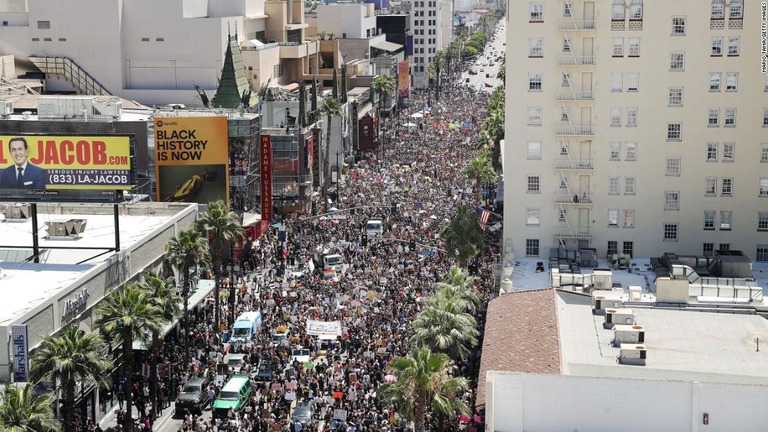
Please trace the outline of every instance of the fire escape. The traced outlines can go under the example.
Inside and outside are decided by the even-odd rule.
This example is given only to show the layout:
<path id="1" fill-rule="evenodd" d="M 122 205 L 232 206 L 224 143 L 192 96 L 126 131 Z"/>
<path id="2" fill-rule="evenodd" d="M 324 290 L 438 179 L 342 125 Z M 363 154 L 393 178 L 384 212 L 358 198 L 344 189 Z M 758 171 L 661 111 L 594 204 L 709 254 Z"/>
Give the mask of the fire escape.
<path id="1" fill-rule="evenodd" d="M 561 114 L 555 133 L 560 141 L 560 157 L 556 159 L 554 168 L 560 181 L 560 190 L 555 193 L 554 202 L 559 212 L 559 221 L 552 233 L 561 247 L 588 247 L 591 239 L 590 216 L 593 200 L 590 190 L 594 168 L 591 154 L 593 142 L 592 112 L 594 108 L 594 94 L 592 86 L 595 72 L 594 37 L 597 23 L 594 18 L 595 3 L 583 1 L 565 1 L 562 6 L 564 16 L 558 22 L 558 33 L 562 40 L 562 52 L 556 59 L 562 75 L 561 88 L 556 95 Z"/>

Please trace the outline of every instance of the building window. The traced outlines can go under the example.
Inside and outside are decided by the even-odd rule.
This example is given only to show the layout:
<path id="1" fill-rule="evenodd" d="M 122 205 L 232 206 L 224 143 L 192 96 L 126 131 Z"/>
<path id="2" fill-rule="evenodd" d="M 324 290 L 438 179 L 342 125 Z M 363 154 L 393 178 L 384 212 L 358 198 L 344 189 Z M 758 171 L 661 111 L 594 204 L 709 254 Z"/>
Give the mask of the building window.
<path id="1" fill-rule="evenodd" d="M 724 0 L 712 0 L 711 7 L 711 19 L 724 19 Z"/>
<path id="2" fill-rule="evenodd" d="M 674 52 L 670 54 L 670 71 L 684 71 L 685 61 L 684 63 L 685 54 L 681 52 Z"/>
<path id="3" fill-rule="evenodd" d="M 568 150 L 569 146 L 569 142 L 567 141 L 561 141 L 560 144 L 560 155 L 567 155 L 569 154 Z"/>
<path id="4" fill-rule="evenodd" d="M 735 143 L 729 142 L 731 143 L 723 143 L 723 157 L 722 162 L 727 163 L 731 163 L 735 161 Z"/>
<path id="5" fill-rule="evenodd" d="M 726 91 L 729 92 L 736 92 L 738 89 L 738 73 L 736 72 L 730 72 L 726 73 Z"/>
<path id="6" fill-rule="evenodd" d="M 735 127 L 736 125 L 736 108 L 732 107 L 726 107 L 724 113 L 724 127 Z"/>
<path id="7" fill-rule="evenodd" d="M 539 176 L 528 176 L 527 179 L 527 192 L 530 193 L 539 193 L 540 191 L 540 180 Z"/>
<path id="8" fill-rule="evenodd" d="M 726 231 L 730 231 L 732 228 L 732 211 L 720 211 L 720 230 Z"/>
<path id="9" fill-rule="evenodd" d="M 740 39 L 739 37 L 735 37 L 731 36 L 733 37 L 729 37 L 728 54 L 728 56 L 739 56 L 740 52 Z"/>
<path id="10" fill-rule="evenodd" d="M 637 143 L 635 142 L 625 142 L 625 146 L 626 152 L 625 157 L 625 161 L 636 161 L 637 159 Z"/>
<path id="11" fill-rule="evenodd" d="M 564 10 L 563 17 L 572 17 L 572 7 L 571 3 L 567 2 L 565 2 L 564 5 Z"/>
<path id="12" fill-rule="evenodd" d="M 571 53 L 571 48 L 570 41 L 566 38 L 567 39 L 563 39 L 563 47 L 562 49 L 563 53 Z"/>
<path id="13" fill-rule="evenodd" d="M 68 40 L 65 38 L 58 38 L 58 41 L 61 42 L 65 42 Z"/>
<path id="14" fill-rule="evenodd" d="M 529 38 L 529 57 L 543 57 L 543 38 Z"/>
<path id="15" fill-rule="evenodd" d="M 32 38 L 32 41 L 34 42 L 38 42 L 41 40 L 38 38 Z"/>
<path id="16" fill-rule="evenodd" d="M 719 112 L 720 112 L 719 108 L 709 108 L 708 111 L 708 124 L 707 122 L 708 127 L 718 127 L 719 125 Z"/>
<path id="17" fill-rule="evenodd" d="M 541 142 L 528 142 L 528 160 L 541 160 Z"/>
<path id="18" fill-rule="evenodd" d="M 761 143 L 760 156 L 760 162 L 763 163 L 768 163 L 768 143 Z"/>
<path id="19" fill-rule="evenodd" d="M 563 222 L 567 221 L 567 210 L 564 208 L 560 208 L 559 215 L 559 221 Z"/>
<path id="20" fill-rule="evenodd" d="M 638 109 L 635 107 L 628 107 L 627 110 L 627 121 L 626 126 L 629 127 L 637 127 L 638 125 Z"/>
<path id="21" fill-rule="evenodd" d="M 761 177 L 759 180 L 759 197 L 763 198 L 768 197 L 768 177 Z"/>
<path id="22" fill-rule="evenodd" d="M 529 22 L 543 22 L 543 10 L 544 6 L 543 3 L 537 2 L 535 3 L 530 3 L 530 13 Z"/>
<path id="23" fill-rule="evenodd" d="M 633 255 L 633 242 L 631 241 L 624 241 L 623 244 L 622 252 L 623 254 L 628 256 L 631 258 Z"/>
<path id="24" fill-rule="evenodd" d="M 634 177 L 625 177 L 625 189 L 624 194 L 627 195 L 635 195 L 636 193 L 636 178 Z"/>
<path id="25" fill-rule="evenodd" d="M 156 37 L 156 42 L 164 42 L 164 38 L 158 37 L 157 39 Z"/>
<path id="26" fill-rule="evenodd" d="M 568 178 L 564 175 L 562 175 L 560 181 L 560 189 L 567 189 L 568 187 Z"/>
<path id="27" fill-rule="evenodd" d="M 612 12 L 611 16 L 613 21 L 625 21 L 625 5 L 624 0 L 613 0 L 612 7 Z"/>
<path id="28" fill-rule="evenodd" d="M 622 73 L 620 72 L 612 72 L 611 77 L 611 91 L 614 92 L 621 92 L 622 90 Z"/>
<path id="29" fill-rule="evenodd" d="M 682 141 L 682 123 L 668 123 L 667 130 L 667 141 Z"/>
<path id="30" fill-rule="evenodd" d="M 703 229 L 706 230 L 714 230 L 715 228 L 715 223 L 716 211 L 714 210 L 705 210 L 704 213 L 704 224 Z"/>
<path id="31" fill-rule="evenodd" d="M 733 178 L 727 177 L 728 178 L 723 178 L 721 181 L 721 196 L 732 196 L 733 194 Z"/>
<path id="32" fill-rule="evenodd" d="M 760 231 L 768 231 L 768 211 L 761 211 L 759 212 L 758 213 L 758 225 L 757 229 Z"/>
<path id="33" fill-rule="evenodd" d="M 680 191 L 664 191 L 664 210 L 669 211 L 675 211 L 679 210 L 680 206 Z"/>
<path id="34" fill-rule="evenodd" d="M 52 40 L 53 39 L 49 37 L 45 37 L 43 40 L 47 42 L 51 42 Z"/>
<path id="35" fill-rule="evenodd" d="M 564 106 L 561 109 L 561 121 L 563 122 L 567 122 L 569 121 L 569 117 L 568 108 Z"/>
<path id="36" fill-rule="evenodd" d="M 37 28 L 40 29 L 49 29 L 51 28 L 50 21 L 37 21 Z"/>
<path id="37" fill-rule="evenodd" d="M 570 75 L 568 72 L 564 72 L 562 75 L 562 79 L 561 86 L 564 87 L 570 87 Z"/>
<path id="38" fill-rule="evenodd" d="M 539 239 L 526 239 L 526 256 L 535 257 L 539 256 Z"/>
<path id="39" fill-rule="evenodd" d="M 763 110 L 762 123 L 762 127 L 768 127 L 768 107 L 764 107 Z"/>
<path id="40" fill-rule="evenodd" d="M 617 209 L 608 209 L 608 226 L 611 227 L 618 227 L 618 216 L 619 210 Z"/>
<path id="41" fill-rule="evenodd" d="M 681 176 L 681 157 L 666 157 L 666 167 L 665 176 Z"/>
<path id="42" fill-rule="evenodd" d="M 624 222 L 623 227 L 626 228 L 634 228 L 635 214 L 635 210 L 633 209 L 625 209 L 624 212 Z"/>
<path id="43" fill-rule="evenodd" d="M 619 195 L 619 188 L 620 178 L 617 176 L 612 176 L 610 177 L 609 178 L 609 183 L 608 194 L 611 195 Z"/>
<path id="44" fill-rule="evenodd" d="M 717 162 L 718 160 L 718 147 L 719 147 L 718 143 L 714 143 L 710 142 L 711 143 L 707 143 L 707 156 L 706 161 L 709 162 Z"/>
<path id="45" fill-rule="evenodd" d="M 712 243 L 703 243 L 703 255 L 706 257 L 712 257 L 714 254 L 714 244 Z"/>
<path id="46" fill-rule="evenodd" d="M 528 126 L 540 126 L 542 123 L 542 107 L 528 107 Z"/>
<path id="47" fill-rule="evenodd" d="M 683 87 L 674 87 L 669 89 L 668 96 L 668 106 L 679 107 L 683 106 Z"/>
<path id="48" fill-rule="evenodd" d="M 639 57 L 640 55 L 640 38 L 634 37 L 628 39 L 628 56 L 631 57 Z"/>
<path id="49" fill-rule="evenodd" d="M 718 251 L 721 252 L 725 252 L 730 251 L 730 243 L 720 243 L 718 246 Z"/>
<path id="50" fill-rule="evenodd" d="M 613 142 L 609 142 L 609 149 L 610 151 L 609 156 L 609 160 L 612 161 L 619 161 L 621 152 L 620 148 L 621 146 L 621 142 L 611 141 Z"/>
<path id="51" fill-rule="evenodd" d="M 608 241 L 607 244 L 607 254 L 610 258 L 611 257 L 616 254 L 618 254 L 618 242 L 616 241 Z"/>
<path id="52" fill-rule="evenodd" d="M 621 108 L 619 107 L 611 107 L 610 110 L 610 126 L 613 127 L 620 127 L 621 125 Z"/>
<path id="53" fill-rule="evenodd" d="M 722 52 L 723 38 L 722 36 L 713 36 L 711 39 L 711 56 L 722 56 Z"/>
<path id="54" fill-rule="evenodd" d="M 678 223 L 664 223 L 664 241 L 678 241 Z"/>
<path id="55" fill-rule="evenodd" d="M 671 36 L 682 36 L 686 35 L 686 17 L 682 16 L 672 16 L 672 29 Z"/>
<path id="56" fill-rule="evenodd" d="M 710 176 L 705 178 L 705 196 L 715 196 L 717 187 L 717 178 L 712 176 Z"/>
<path id="57" fill-rule="evenodd" d="M 730 4 L 729 13 L 729 19 L 733 20 L 738 19 L 743 19 L 743 0 L 731 0 Z"/>
<path id="58" fill-rule="evenodd" d="M 540 226 L 540 208 L 526 208 L 526 226 Z"/>
<path id="59" fill-rule="evenodd" d="M 613 40 L 613 52 L 612 56 L 615 57 L 623 57 L 624 39 L 620 37 L 614 37 Z"/>
<path id="60" fill-rule="evenodd" d="M 639 89 L 639 73 L 635 72 L 631 72 L 627 73 L 627 91 L 630 92 L 637 92 Z"/>
<path id="61" fill-rule="evenodd" d="M 710 73 L 709 80 L 709 91 L 712 92 L 717 92 L 721 91 L 721 73 L 717 72 L 712 72 L 714 73 Z"/>
<path id="62" fill-rule="evenodd" d="M 540 92 L 542 89 L 542 75 L 539 73 L 529 73 L 529 91 L 536 92 Z"/>
<path id="63" fill-rule="evenodd" d="M 756 247 L 755 261 L 762 262 L 767 262 L 768 260 L 768 244 L 758 244 Z"/>

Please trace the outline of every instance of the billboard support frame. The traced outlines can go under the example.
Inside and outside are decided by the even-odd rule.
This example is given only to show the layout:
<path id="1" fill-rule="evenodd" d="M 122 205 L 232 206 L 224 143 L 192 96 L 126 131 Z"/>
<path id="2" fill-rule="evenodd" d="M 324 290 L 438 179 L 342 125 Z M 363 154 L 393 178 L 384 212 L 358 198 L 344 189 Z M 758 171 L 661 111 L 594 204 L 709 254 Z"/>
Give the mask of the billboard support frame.
<path id="1" fill-rule="evenodd" d="M 120 242 L 119 205 L 114 203 L 113 210 L 115 237 L 114 235 L 115 242 L 114 246 L 110 247 L 86 246 L 47 246 L 43 249 L 60 250 L 102 250 L 103 252 L 88 258 L 77 263 L 78 265 L 95 258 L 110 252 L 119 252 L 121 249 Z M 29 203 L 32 226 L 32 241 L 33 257 L 34 263 L 40 263 L 40 254 L 37 203 Z M 0 245 L 0 248 L 17 249 L 25 249 L 29 246 L 7 245 Z"/>

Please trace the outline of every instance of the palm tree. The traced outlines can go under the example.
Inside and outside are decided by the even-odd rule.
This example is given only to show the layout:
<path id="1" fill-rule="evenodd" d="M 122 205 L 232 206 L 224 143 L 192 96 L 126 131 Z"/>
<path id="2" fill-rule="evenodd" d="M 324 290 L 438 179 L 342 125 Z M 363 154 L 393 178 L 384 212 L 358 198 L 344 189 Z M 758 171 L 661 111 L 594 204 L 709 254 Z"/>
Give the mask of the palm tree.
<path id="1" fill-rule="evenodd" d="M 164 311 L 153 303 L 149 293 L 134 283 L 128 283 L 121 289 L 114 291 L 103 301 L 98 305 L 95 313 L 97 317 L 97 324 L 103 331 L 116 336 L 122 344 L 125 374 L 125 387 L 126 417 L 127 421 L 125 425 L 127 432 L 131 432 L 133 427 L 132 416 L 133 352 L 133 340 L 148 340 L 151 334 L 157 333 L 161 330 L 164 319 Z"/>
<path id="2" fill-rule="evenodd" d="M 100 336 L 94 333 L 84 333 L 73 325 L 69 325 L 64 328 L 59 336 L 44 336 L 40 349 L 33 355 L 30 377 L 33 382 L 44 381 L 61 390 L 63 422 L 64 430 L 69 432 L 74 430 L 74 418 L 76 386 L 79 381 L 82 386 L 90 382 L 95 382 L 101 386 L 108 386 L 108 372 L 111 367 L 111 362 L 106 358 L 107 350 L 106 345 Z"/>
<path id="3" fill-rule="evenodd" d="M 481 203 L 481 189 L 483 184 L 491 184 L 497 180 L 497 175 L 489 159 L 485 153 L 480 153 L 472 160 L 468 164 L 465 168 L 465 175 L 471 180 L 475 180 L 476 196 L 476 200 L 479 206 Z"/>
<path id="4" fill-rule="evenodd" d="M 446 289 L 450 290 L 451 295 L 455 296 L 469 304 L 472 307 L 478 307 L 481 303 L 480 298 L 474 286 L 478 278 L 474 276 L 469 276 L 468 273 L 461 268 L 456 266 L 452 266 L 449 272 L 444 276 L 442 281 L 435 283 L 435 287 L 436 291 L 443 291 Z"/>
<path id="5" fill-rule="evenodd" d="M 377 123 L 377 143 L 382 119 L 381 114 L 382 108 L 386 103 L 389 96 L 394 93 L 396 86 L 394 78 L 390 75 L 377 75 L 371 85 L 371 89 L 378 96 L 377 103 L 378 104 L 379 120 Z"/>
<path id="6" fill-rule="evenodd" d="M 188 323 L 188 303 L 192 280 L 190 276 L 190 270 L 201 264 L 205 265 L 210 262 L 210 255 L 208 241 L 197 230 L 191 229 L 179 232 L 177 236 L 170 239 L 164 248 L 166 255 L 166 260 L 176 269 L 179 279 L 178 284 L 181 288 L 181 295 L 183 299 L 183 340 L 184 362 L 185 368 L 188 363 L 188 336 L 189 332 Z"/>
<path id="7" fill-rule="evenodd" d="M 341 115 L 341 107 L 336 97 L 324 97 L 322 106 L 319 109 L 320 114 L 326 115 L 326 122 L 327 126 L 326 133 L 325 160 L 326 174 L 326 184 L 330 182 L 330 170 L 328 170 L 330 154 L 331 128 L 331 122 L 333 117 L 337 117 Z"/>
<path id="8" fill-rule="evenodd" d="M 413 322 L 414 333 L 410 340 L 417 345 L 428 347 L 432 350 L 446 354 L 456 361 L 462 361 L 466 359 L 478 342 L 478 338 L 480 334 L 473 316 L 467 311 L 471 304 L 454 293 L 448 286 L 424 299 L 425 308 L 416 316 Z"/>
<path id="9" fill-rule="evenodd" d="M 455 253 L 459 261 L 461 267 L 465 268 L 468 260 L 478 254 L 484 245 L 483 231 L 479 225 L 477 214 L 467 206 L 459 206 L 456 214 L 453 219 L 448 222 L 444 228 L 441 235 L 442 240 L 446 242 L 446 249 L 451 253 Z"/>
<path id="10" fill-rule="evenodd" d="M 209 238 L 209 247 L 212 258 L 215 283 L 215 328 L 219 328 L 221 322 L 219 309 L 221 269 L 221 255 L 226 244 L 242 237 L 244 233 L 239 216 L 230 209 L 222 200 L 209 203 L 207 211 L 199 215 L 195 225 L 199 233 Z M 234 281 L 230 281 L 229 303 L 230 311 L 230 321 L 234 321 L 234 286 Z"/>
<path id="11" fill-rule="evenodd" d="M 159 272 L 154 272 L 150 271 L 145 274 L 145 280 L 138 286 L 149 294 L 149 301 L 156 306 L 162 311 L 164 324 L 172 323 L 181 315 L 180 298 L 173 277 L 163 279 Z M 157 368 L 159 357 L 158 352 L 160 345 L 161 336 L 159 332 L 153 332 L 151 336 L 150 353 L 151 353 L 150 370 L 150 388 L 153 413 L 158 413 L 157 388 Z"/>
<path id="12" fill-rule="evenodd" d="M 407 357 L 396 358 L 390 369 L 397 379 L 394 383 L 382 385 L 380 392 L 384 400 L 388 400 L 396 406 L 399 412 L 404 414 L 407 419 L 415 422 L 415 431 L 423 431 L 427 409 L 431 408 L 439 412 L 447 414 L 457 411 L 464 413 L 469 413 L 468 407 L 457 398 L 456 394 L 469 386 L 466 379 L 462 377 L 457 378 L 450 375 L 450 359 L 443 353 L 432 353 L 428 347 L 413 347 Z"/>
<path id="13" fill-rule="evenodd" d="M 0 430 L 7 432 L 60 432 L 61 424 L 56 418 L 52 408 L 53 400 L 52 396 L 37 396 L 34 392 L 34 386 L 30 383 L 20 387 L 13 387 L 7 382 L 0 393 Z"/>

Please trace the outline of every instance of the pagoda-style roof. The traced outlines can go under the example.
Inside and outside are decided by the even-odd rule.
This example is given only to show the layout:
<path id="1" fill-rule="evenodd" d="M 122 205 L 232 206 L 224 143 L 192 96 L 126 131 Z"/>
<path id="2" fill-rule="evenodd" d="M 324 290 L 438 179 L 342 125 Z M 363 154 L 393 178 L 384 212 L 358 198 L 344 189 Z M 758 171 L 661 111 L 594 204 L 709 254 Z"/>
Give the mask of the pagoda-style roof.
<path id="1" fill-rule="evenodd" d="M 242 103 L 244 94 L 247 94 L 247 108 L 257 103 L 257 96 L 255 92 L 252 92 L 246 76 L 246 71 L 242 60 L 242 56 L 237 37 L 228 35 L 229 42 L 226 49 L 224 63 L 221 73 L 217 90 L 212 102 L 212 107 L 231 108 L 239 108 Z"/>

